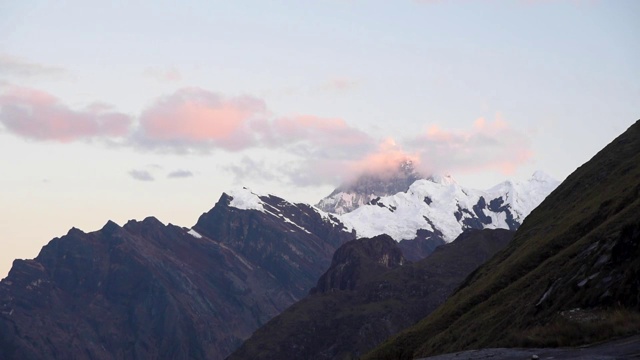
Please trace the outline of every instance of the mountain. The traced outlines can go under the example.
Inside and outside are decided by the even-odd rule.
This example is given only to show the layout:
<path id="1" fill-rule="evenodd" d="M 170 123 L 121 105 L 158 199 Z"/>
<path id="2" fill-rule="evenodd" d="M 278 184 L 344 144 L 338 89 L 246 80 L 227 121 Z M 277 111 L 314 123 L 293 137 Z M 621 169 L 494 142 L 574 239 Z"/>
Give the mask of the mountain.
<path id="1" fill-rule="evenodd" d="M 229 359 L 348 359 L 357 358 L 381 343 L 388 337 L 415 323 L 415 319 L 424 317 L 445 301 L 447 297 L 472 271 L 511 241 L 513 232 L 504 229 L 488 230 L 468 230 L 453 242 L 437 248 L 430 256 L 416 263 L 408 263 L 402 256 L 397 243 L 387 235 L 380 235 L 370 239 L 359 239 L 345 243 L 334 254 L 331 265 L 308 296 L 283 312 L 254 333 Z"/>
<path id="2" fill-rule="evenodd" d="M 391 339 L 366 357 L 372 359 L 402 359 L 486 347 L 541 346 L 569 346 L 600 341 L 631 333 L 640 333 L 640 120 L 575 171 L 532 212 L 517 231 L 511 244 L 467 278 L 461 288 L 436 311 L 396 337 Z"/>
<path id="3" fill-rule="evenodd" d="M 388 172 L 366 173 L 360 176 L 354 181 L 344 184 L 337 188 L 328 196 L 323 199 L 315 206 L 328 213 L 341 214 L 350 212 L 376 198 L 382 196 L 392 195 L 401 192 L 407 191 L 411 185 L 417 180 L 424 178 L 415 168 L 412 160 L 405 160 L 400 162 L 394 171 Z"/>
<path id="4" fill-rule="evenodd" d="M 130 221 L 122 227 L 110 221 L 100 230 L 88 233 L 73 228 L 66 235 L 49 242 L 34 260 L 16 260 L 8 276 L 0 282 L 0 359 L 130 359 L 153 358 L 192 359 L 221 359 L 230 353 L 257 328 L 307 294 L 318 278 L 329 266 L 336 248 L 355 237 L 335 218 L 307 205 L 290 203 L 272 195 L 258 196 L 244 188 L 223 195 L 212 210 L 203 214 L 192 229 L 163 224 L 152 216 L 140 222 Z"/>
<path id="5" fill-rule="evenodd" d="M 415 239 L 419 232 L 441 237 L 447 242 L 451 242 L 466 229 L 501 228 L 513 230 L 517 229 L 528 214 L 560 183 L 538 170 L 529 180 L 521 182 L 506 181 L 486 191 L 472 189 L 461 186 L 450 176 L 436 176 L 415 181 L 406 191 L 389 196 L 377 198 L 349 213 L 343 215 L 339 218 L 348 226 L 355 229 L 358 237 L 371 237 L 382 234 L 388 234 L 397 241 Z"/>

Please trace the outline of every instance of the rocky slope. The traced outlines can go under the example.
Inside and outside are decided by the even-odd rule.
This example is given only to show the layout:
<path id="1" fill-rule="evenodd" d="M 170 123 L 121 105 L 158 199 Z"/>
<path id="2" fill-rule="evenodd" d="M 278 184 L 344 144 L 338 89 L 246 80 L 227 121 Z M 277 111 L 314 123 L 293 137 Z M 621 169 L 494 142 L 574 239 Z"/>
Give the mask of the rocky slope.
<path id="1" fill-rule="evenodd" d="M 131 359 L 154 358 L 191 359 L 221 359 L 232 351 L 257 328 L 307 294 L 327 267 L 336 248 L 354 237 L 338 221 L 306 205 L 292 204 L 273 196 L 258 197 L 244 188 L 223 195 L 212 210 L 202 215 L 192 230 L 163 224 L 153 217 L 140 222 L 131 221 L 121 227 L 111 221 L 98 231 L 87 233 L 72 228 L 67 235 L 51 240 L 34 260 L 16 260 L 8 276 L 0 282 L 0 359 Z"/>
<path id="2" fill-rule="evenodd" d="M 470 276 L 461 288 L 438 310 L 369 355 L 370 359 L 391 359 L 406 358 L 485 347 L 532 346 L 565 346 L 598 341 L 640 331 L 640 120 L 571 175 L 533 211 L 518 230 L 512 243 Z"/>
<path id="3" fill-rule="evenodd" d="M 408 263 L 402 256 L 397 243 L 386 234 L 369 239 L 361 239 L 348 242 L 336 251 L 329 269 L 319 280 L 309 296 L 292 306 L 254 333 L 229 359 L 341 359 L 356 358 L 370 350 L 392 335 L 411 325 L 418 319 L 430 313 L 477 267 L 506 245 L 512 237 L 513 231 L 500 230 L 469 230 L 452 243 L 441 246 L 431 255 L 417 263 Z"/>

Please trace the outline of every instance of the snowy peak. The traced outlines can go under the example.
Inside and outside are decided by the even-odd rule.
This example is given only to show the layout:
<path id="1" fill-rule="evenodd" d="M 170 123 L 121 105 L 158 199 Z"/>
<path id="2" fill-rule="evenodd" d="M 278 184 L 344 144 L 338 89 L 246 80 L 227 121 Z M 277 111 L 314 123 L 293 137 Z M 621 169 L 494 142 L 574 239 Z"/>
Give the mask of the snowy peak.
<path id="1" fill-rule="evenodd" d="M 232 189 L 225 193 L 229 199 L 228 206 L 239 210 L 255 210 L 270 216 L 276 221 L 281 221 L 283 225 L 289 227 L 291 232 L 301 231 L 308 234 L 313 234 L 313 226 L 308 226 L 316 222 L 312 218 L 328 224 L 333 227 L 336 227 L 347 233 L 351 233 L 352 229 L 345 226 L 336 216 L 326 213 L 321 210 L 309 205 L 300 203 L 296 204 L 289 202 L 282 198 L 271 194 L 259 194 L 246 187 L 238 187 Z"/>
<path id="2" fill-rule="evenodd" d="M 234 188 L 227 192 L 231 199 L 229 206 L 239 209 L 244 210 L 256 210 L 264 212 L 264 208 L 263 203 L 259 196 L 246 187 L 240 188 Z"/>
<path id="3" fill-rule="evenodd" d="M 417 180 L 426 178 L 416 170 L 412 161 L 407 159 L 398 163 L 397 168 L 392 171 L 362 174 L 355 181 L 342 185 L 336 189 L 328 196 L 321 200 L 316 206 L 325 212 L 337 214 L 344 214 L 352 211 L 378 197 L 391 195 L 401 192 L 407 191 L 411 184 Z"/>
<path id="4" fill-rule="evenodd" d="M 466 229 L 502 228 L 516 230 L 524 219 L 560 183 L 542 172 L 536 172 L 531 179 L 521 182 L 505 182 L 485 191 L 462 187 L 449 176 L 435 177 L 415 181 L 407 191 L 384 197 L 372 199 L 368 204 L 341 216 L 342 222 L 356 230 L 357 237 L 371 237 L 386 233 L 397 241 L 415 239 L 419 230 L 442 236 L 446 242 L 452 241 Z"/>
<path id="5" fill-rule="evenodd" d="M 441 184 L 444 185 L 452 185 L 457 184 L 456 180 L 450 175 L 443 175 L 445 176 L 439 175 L 432 175 L 427 179 L 435 183 Z"/>

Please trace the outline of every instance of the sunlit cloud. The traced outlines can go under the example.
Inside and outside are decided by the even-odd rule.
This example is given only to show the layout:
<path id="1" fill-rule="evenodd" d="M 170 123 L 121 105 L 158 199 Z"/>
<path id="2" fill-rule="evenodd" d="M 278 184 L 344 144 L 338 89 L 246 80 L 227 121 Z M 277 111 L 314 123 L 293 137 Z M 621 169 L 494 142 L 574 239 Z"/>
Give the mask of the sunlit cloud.
<path id="1" fill-rule="evenodd" d="M 136 140 L 139 145 L 152 148 L 166 148 L 185 151 L 191 148 L 219 148 L 231 151 L 237 151 L 252 146 L 256 140 L 254 132 L 250 129 L 250 121 L 265 115 L 266 107 L 262 100 L 250 96 L 226 97 L 198 88 L 186 88 L 158 100 L 141 114 L 139 128 L 136 134 Z"/>
<path id="2" fill-rule="evenodd" d="M 132 120 L 128 115 L 115 111 L 107 105 L 97 103 L 80 110 L 71 109 L 54 96 L 45 92 L 33 89 L 16 87 L 14 86 L 0 95 L 0 121 L 8 131 L 28 139 L 67 142 L 103 137 L 112 138 L 124 137 L 128 134 Z"/>
<path id="3" fill-rule="evenodd" d="M 31 89 L 12 87 L 0 95 L 0 123 L 10 132 L 29 139 L 65 142 L 90 139 L 118 140 L 134 149 L 182 154 L 195 152 L 224 151 L 248 154 L 255 150 L 268 150 L 276 159 L 272 161 L 259 161 L 246 155 L 240 163 L 227 166 L 226 170 L 238 178 L 252 176 L 305 186 L 333 184 L 351 180 L 361 174 L 371 173 L 392 175 L 399 171 L 399 163 L 410 160 L 423 175 L 446 173 L 467 173 L 493 171 L 510 174 L 529 162 L 533 156 L 528 136 L 514 128 L 499 113 L 492 120 L 480 117 L 464 128 L 452 129 L 436 124 L 427 125 L 421 133 L 411 137 L 378 139 L 339 118 L 326 118 L 310 115 L 274 116 L 263 100 L 250 96 L 227 96 L 198 88 L 185 88 L 155 100 L 136 120 L 117 112 L 109 105 L 97 102 L 81 110 L 73 110 L 48 93 Z M 128 174 L 138 180 L 150 181 L 155 179 L 147 170 L 133 170 Z M 182 178 L 194 176 L 190 171 L 177 170 L 168 174 L 167 178 Z M 279 154 L 286 155 L 286 161 Z"/>
<path id="4" fill-rule="evenodd" d="M 302 115 L 292 117 L 278 118 L 263 128 L 265 140 L 269 146 L 298 145 L 291 147 L 292 151 L 307 156 L 312 156 L 320 158 L 351 158 L 367 152 L 374 146 L 375 140 L 362 131 L 350 126 L 342 119 L 321 118 L 309 115 Z"/>
<path id="5" fill-rule="evenodd" d="M 510 127 L 499 113 L 493 121 L 489 121 L 484 118 L 478 118 L 469 129 L 450 130 L 434 125 L 430 126 L 421 134 L 414 138 L 407 141 L 407 147 L 418 155 L 421 168 L 438 173 L 448 172 L 453 173 L 463 172 L 498 171 L 507 174 L 513 173 L 516 169 L 530 161 L 533 155 L 529 138 L 525 134 Z"/>
<path id="6" fill-rule="evenodd" d="M 421 160 L 418 154 L 414 153 L 409 153 L 403 150 L 401 146 L 399 146 L 393 138 L 387 138 L 379 144 L 377 149 L 360 160 L 355 161 L 354 167 L 357 174 L 364 173 L 371 173 L 392 175 L 399 170 L 398 164 L 407 161 L 411 161 L 417 169 L 420 167 Z"/>

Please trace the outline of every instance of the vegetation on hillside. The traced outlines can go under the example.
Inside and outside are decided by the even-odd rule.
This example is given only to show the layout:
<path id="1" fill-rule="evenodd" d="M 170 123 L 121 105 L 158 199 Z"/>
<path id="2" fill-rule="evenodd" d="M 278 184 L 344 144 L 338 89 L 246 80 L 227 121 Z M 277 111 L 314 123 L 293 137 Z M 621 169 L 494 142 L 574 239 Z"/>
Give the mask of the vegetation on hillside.
<path id="1" fill-rule="evenodd" d="M 403 359 L 484 347 L 539 346 L 562 346 L 593 342 L 640 331 L 640 120 L 572 174 L 524 221 L 511 244 L 471 275 L 453 296 L 428 317 L 390 340 L 365 357 L 371 359 Z"/>

